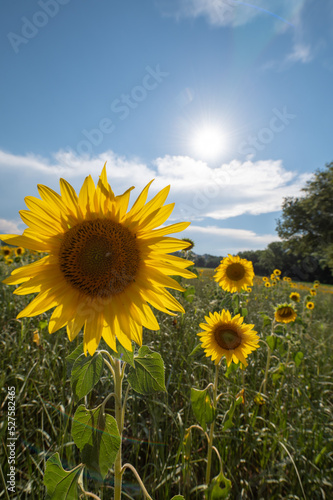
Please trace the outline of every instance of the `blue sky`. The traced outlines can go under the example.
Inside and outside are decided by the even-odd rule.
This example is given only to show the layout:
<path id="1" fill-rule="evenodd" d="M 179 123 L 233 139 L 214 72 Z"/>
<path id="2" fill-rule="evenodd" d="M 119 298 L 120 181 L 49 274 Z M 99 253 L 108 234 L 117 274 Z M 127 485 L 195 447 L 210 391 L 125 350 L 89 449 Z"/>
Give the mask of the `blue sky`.
<path id="1" fill-rule="evenodd" d="M 284 196 L 296 196 L 314 171 L 332 160 L 333 6 L 331 1 L 297 0 L 254 0 L 247 2 L 232 0 L 85 0 L 2 0 L 0 10 L 1 55 L 0 134 L 0 233 L 21 233 L 25 226 L 20 220 L 18 210 L 25 209 L 24 196 L 37 194 L 36 184 L 44 184 L 59 192 L 59 178 L 64 177 L 78 190 L 89 173 L 96 181 L 103 165 L 107 160 L 109 181 L 117 195 L 133 184 L 132 201 L 150 179 L 155 178 L 151 191 L 152 195 L 167 184 L 172 184 L 168 201 L 177 203 L 170 221 L 190 220 L 192 225 L 181 235 L 194 239 L 198 254 L 224 255 L 248 249 L 261 249 L 278 239 L 275 229 Z"/>

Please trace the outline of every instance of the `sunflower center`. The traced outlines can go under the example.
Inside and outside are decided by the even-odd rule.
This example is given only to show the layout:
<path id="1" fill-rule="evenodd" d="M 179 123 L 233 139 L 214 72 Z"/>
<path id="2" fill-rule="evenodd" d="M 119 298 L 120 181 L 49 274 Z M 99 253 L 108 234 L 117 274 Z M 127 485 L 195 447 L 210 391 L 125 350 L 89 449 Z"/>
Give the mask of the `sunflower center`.
<path id="1" fill-rule="evenodd" d="M 291 308 L 285 307 L 281 309 L 280 308 L 278 312 L 279 312 L 280 317 L 286 319 L 292 316 L 293 312 L 293 310 Z"/>
<path id="2" fill-rule="evenodd" d="M 229 279 L 233 281 L 237 281 L 242 280 L 245 274 L 245 270 L 243 265 L 240 263 L 233 263 L 229 265 L 228 266 L 226 270 L 226 274 Z"/>
<path id="3" fill-rule="evenodd" d="M 106 219 L 97 219 L 89 221 L 85 221 L 71 228 L 65 235 L 60 248 L 59 257 L 60 268 L 67 282 L 80 291 L 91 297 L 101 297 L 105 298 L 122 292 L 135 279 L 139 265 L 140 256 L 135 237 L 127 228 L 116 222 Z"/>
<path id="4" fill-rule="evenodd" d="M 214 336 L 217 343 L 220 347 L 227 350 L 231 350 L 235 349 L 240 345 L 242 340 L 237 331 L 227 328 L 223 326 L 218 326 L 214 332 Z"/>

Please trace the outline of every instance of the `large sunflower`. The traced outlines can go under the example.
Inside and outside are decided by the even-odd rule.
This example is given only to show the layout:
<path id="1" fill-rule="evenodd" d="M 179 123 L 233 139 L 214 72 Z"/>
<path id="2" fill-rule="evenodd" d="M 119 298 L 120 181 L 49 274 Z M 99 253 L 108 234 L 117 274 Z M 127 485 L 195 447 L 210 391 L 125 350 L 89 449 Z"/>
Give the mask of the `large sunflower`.
<path id="1" fill-rule="evenodd" d="M 183 291 L 183 288 L 169 275 L 179 275 L 186 278 L 197 277 L 186 268 L 193 263 L 167 253 L 187 248 L 188 243 L 164 235 L 184 230 L 190 223 L 184 222 L 157 229 L 153 229 L 164 223 L 173 210 L 174 204 L 164 205 L 170 187 L 166 187 L 146 204 L 148 190 L 152 181 L 145 187 L 129 211 L 127 212 L 131 188 L 119 196 L 115 196 L 107 180 L 105 165 L 96 187 L 91 176 L 86 177 L 78 197 L 70 184 L 64 178 L 60 180 L 61 196 L 46 186 L 37 186 L 42 200 L 32 197 L 24 198 L 29 209 L 20 212 L 21 218 L 30 227 L 21 235 L 0 235 L 1 239 L 13 245 L 48 253 L 49 254 L 38 261 L 13 271 L 11 276 L 3 281 L 8 284 L 22 284 L 13 292 L 20 295 L 39 293 L 23 311 L 19 312 L 18 318 L 35 316 L 55 307 L 49 323 L 49 333 L 54 332 L 66 325 L 69 339 L 73 340 L 84 326 L 84 352 L 94 353 L 102 337 L 112 349 L 116 351 L 116 336 L 126 349 L 132 350 L 131 339 L 141 346 L 142 340 L 142 326 L 156 331 L 160 328 L 148 303 L 160 311 L 170 314 L 174 311 L 184 312 L 183 308 L 165 287 Z"/>
<path id="2" fill-rule="evenodd" d="M 207 357 L 211 356 L 212 361 L 218 364 L 223 356 L 225 355 L 228 367 L 233 360 L 236 365 L 239 361 L 245 366 L 247 366 L 246 358 L 250 353 L 259 347 L 259 338 L 256 331 L 252 330 L 254 325 L 243 324 L 244 318 L 238 314 L 232 318 L 230 312 L 226 310 L 222 310 L 221 314 L 217 313 L 209 313 L 209 316 L 205 316 L 206 323 L 201 323 L 200 327 L 205 331 L 198 334 L 202 343 L 202 347 L 205 351 Z"/>
<path id="3" fill-rule="evenodd" d="M 215 281 L 220 285 L 223 290 L 228 291 L 232 293 L 239 292 L 243 289 L 246 290 L 248 286 L 252 287 L 254 275 L 253 266 L 252 262 L 245 259 L 241 259 L 239 256 L 235 256 L 228 255 L 228 257 L 224 258 L 216 269 L 216 272 L 214 276 Z"/>
<path id="4" fill-rule="evenodd" d="M 292 304 L 290 304 L 284 303 L 286 304 L 281 304 L 276 307 L 275 312 L 275 320 L 278 322 L 287 323 L 295 321 L 297 314 Z"/>

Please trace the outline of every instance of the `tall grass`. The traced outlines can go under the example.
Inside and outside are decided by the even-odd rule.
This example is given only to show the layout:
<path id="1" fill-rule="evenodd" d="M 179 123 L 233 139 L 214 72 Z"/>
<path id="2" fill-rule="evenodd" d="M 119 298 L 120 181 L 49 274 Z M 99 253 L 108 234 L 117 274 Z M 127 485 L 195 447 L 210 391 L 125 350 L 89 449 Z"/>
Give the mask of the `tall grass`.
<path id="1" fill-rule="evenodd" d="M 249 366 L 243 371 L 237 368 L 226 374 L 225 363 L 221 371 L 219 390 L 224 394 L 220 400 L 214 443 L 222 457 L 225 475 L 232 481 L 231 499 L 331 499 L 333 489 L 333 384 L 332 361 L 333 289 L 320 287 L 316 298 L 314 311 L 305 314 L 303 322 L 280 331 L 280 344 L 272 353 L 265 399 L 257 398 L 264 378 L 267 355 L 265 339 L 271 332 L 264 315 L 273 317 L 273 307 L 280 301 L 288 301 L 290 290 L 286 283 L 272 289 L 265 289 L 261 281 L 257 279 L 246 305 L 248 312 L 246 322 L 254 324 L 262 340 L 260 348 L 249 356 Z M 205 271 L 200 279 L 190 281 L 195 288 L 194 300 L 190 303 L 178 293 L 187 313 L 174 318 L 156 312 L 161 328 L 159 332 L 144 331 L 144 343 L 162 355 L 165 364 L 167 393 L 144 397 L 132 392 L 129 397 L 123 446 L 123 461 L 130 462 L 136 467 L 152 497 L 157 500 L 166 500 L 180 492 L 187 499 L 202 499 L 202 493 L 196 488 L 205 482 L 206 443 L 201 434 L 193 432 L 191 456 L 184 456 L 183 444 L 186 429 L 196 422 L 190 403 L 190 388 L 204 389 L 214 376 L 214 364 L 200 352 L 190 358 L 190 354 L 198 342 L 199 324 L 210 311 L 220 311 L 223 292 L 211 278 L 211 273 Z M 18 312 L 30 301 L 30 297 L 13 296 L 11 287 L 0 284 L 1 371 L 1 471 L 4 479 L 8 471 L 6 442 L 7 436 L 7 386 L 16 386 L 16 423 L 18 440 L 16 449 L 17 495 L 9 498 L 32 499 L 44 498 L 43 475 L 47 458 L 58 450 L 64 467 L 69 469 L 80 463 L 80 455 L 71 438 L 71 418 L 75 410 L 65 358 L 78 344 L 80 340 L 69 343 L 64 329 L 53 335 L 48 334 L 46 325 L 49 314 L 21 320 L 15 319 Z M 110 390 L 110 382 L 106 374 L 88 397 L 92 406 L 101 402 Z M 124 475 L 124 498 L 143 498 L 130 471 Z M 231 425 L 223 430 L 230 406 L 243 388 L 245 401 L 236 408 Z M 113 483 L 111 474 L 99 488 L 99 494 L 104 500 L 113 498 Z M 219 472 L 217 460 L 213 458 L 212 477 Z M 36 330 L 40 337 L 40 345 L 32 341 Z M 2 278 L 9 268 L 0 263 Z M 305 357 L 299 362 L 294 356 L 301 351 Z M 303 298 L 307 290 L 299 290 Z M 8 498 L 3 490 L 0 498 Z"/>

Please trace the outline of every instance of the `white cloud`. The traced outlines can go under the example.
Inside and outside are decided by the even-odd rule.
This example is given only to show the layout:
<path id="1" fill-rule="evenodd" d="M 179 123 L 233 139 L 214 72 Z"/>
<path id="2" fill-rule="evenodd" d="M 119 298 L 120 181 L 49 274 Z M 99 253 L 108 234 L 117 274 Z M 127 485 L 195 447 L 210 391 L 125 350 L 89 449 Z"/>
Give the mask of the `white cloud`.
<path id="1" fill-rule="evenodd" d="M 311 61 L 313 59 L 313 55 L 311 47 L 309 44 L 307 45 L 300 43 L 296 43 L 293 48 L 291 52 L 287 55 L 286 60 L 286 62 L 293 62 L 291 63 L 298 62 L 307 63 Z"/>
<path id="2" fill-rule="evenodd" d="M 18 234 L 20 233 L 19 224 L 21 224 L 10 220 L 0 219 L 0 234 Z"/>
<path id="3" fill-rule="evenodd" d="M 151 179 L 155 178 L 151 191 L 153 193 L 167 185 L 171 185 L 170 201 L 177 202 L 173 215 L 173 220 L 178 219 L 194 221 L 209 217 L 217 220 L 221 220 L 245 214 L 252 214 L 256 215 L 273 212 L 280 210 L 283 198 L 287 196 L 299 196 L 302 187 L 311 175 L 307 174 L 300 175 L 285 169 L 281 160 L 252 161 L 248 160 L 243 162 L 236 160 L 213 168 L 205 162 L 186 156 L 166 156 L 157 158 L 150 166 L 139 160 L 116 156 L 111 150 L 96 157 L 80 159 L 73 154 L 60 151 L 54 155 L 53 161 L 30 154 L 26 156 L 18 156 L 0 151 L 0 169 L 8 175 L 9 182 L 14 182 L 20 172 L 26 171 L 30 179 L 35 171 L 36 184 L 43 183 L 58 191 L 58 179 L 62 176 L 75 183 L 75 187 L 80 187 L 85 176 L 91 174 L 96 182 L 105 161 L 108 160 L 108 176 L 112 187 L 117 195 L 132 185 L 136 186 L 136 195 Z M 18 196 L 18 207 L 22 209 L 22 201 L 25 196 L 33 193 L 21 192 L 6 189 L 2 197 L 3 211 L 6 206 L 6 196 L 13 204 L 13 196 Z M 26 188 L 23 182 L 20 189 Z M 132 199 L 136 198 L 133 192 Z"/>
<path id="4" fill-rule="evenodd" d="M 155 161 L 159 176 L 157 180 L 158 184 L 171 184 L 173 197 L 177 200 L 175 212 L 175 217 L 191 220 L 201 220 L 205 217 L 221 220 L 245 214 L 257 215 L 281 210 L 283 198 L 289 196 L 300 196 L 306 180 L 310 178 L 311 174 L 299 175 L 295 172 L 288 171 L 284 168 L 281 160 L 275 161 L 271 160 L 254 162 L 249 160 L 242 162 L 235 160 L 216 168 L 211 168 L 204 162 L 195 160 L 189 157 L 178 157 L 166 156 Z"/>

